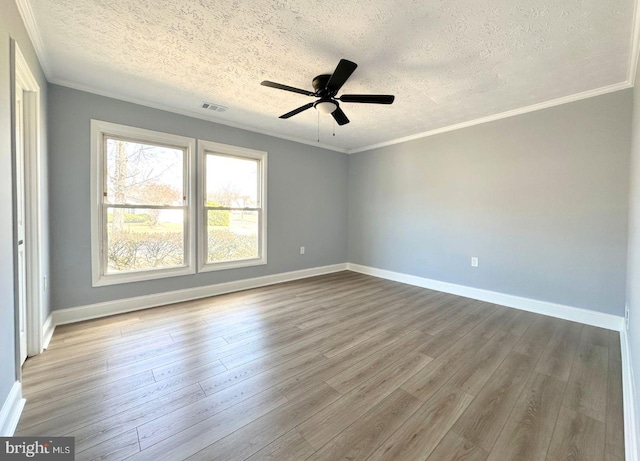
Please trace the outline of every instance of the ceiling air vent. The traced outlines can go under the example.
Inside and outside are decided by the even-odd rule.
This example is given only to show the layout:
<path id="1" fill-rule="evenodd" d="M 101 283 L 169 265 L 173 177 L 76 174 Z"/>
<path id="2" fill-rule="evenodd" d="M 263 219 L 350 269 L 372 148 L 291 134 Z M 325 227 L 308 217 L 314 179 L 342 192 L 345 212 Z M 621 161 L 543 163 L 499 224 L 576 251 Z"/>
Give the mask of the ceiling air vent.
<path id="1" fill-rule="evenodd" d="M 228 110 L 228 107 L 222 106 L 217 104 L 205 102 L 203 102 L 201 106 L 201 108 L 209 110 L 216 112 L 224 112 Z"/>

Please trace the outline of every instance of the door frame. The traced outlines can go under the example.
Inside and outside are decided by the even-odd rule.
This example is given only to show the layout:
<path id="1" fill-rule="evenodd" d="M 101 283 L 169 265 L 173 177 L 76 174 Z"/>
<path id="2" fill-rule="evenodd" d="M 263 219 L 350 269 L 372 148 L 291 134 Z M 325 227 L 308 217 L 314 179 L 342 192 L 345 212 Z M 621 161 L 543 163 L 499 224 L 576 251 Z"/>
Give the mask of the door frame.
<path id="1" fill-rule="evenodd" d="M 26 179 L 25 168 L 26 152 L 24 143 L 26 138 L 25 133 L 24 90 L 17 80 L 15 86 L 15 132 L 16 142 L 15 169 L 13 176 L 15 195 L 15 205 L 13 209 L 15 236 L 18 241 L 15 252 L 17 264 L 15 276 L 16 280 L 14 297 L 17 301 L 19 320 L 17 334 L 19 336 L 18 347 L 21 366 L 28 356 L 27 308 L 27 292 L 28 288 L 27 275 L 28 258 L 26 236 L 26 214 L 27 210 L 25 205 L 26 191 Z"/>
<path id="2" fill-rule="evenodd" d="M 24 129 L 24 176 L 25 198 L 25 242 L 27 246 L 26 257 L 26 310 L 27 356 L 39 355 L 43 349 L 43 279 L 41 273 L 42 229 L 41 218 L 42 214 L 40 144 L 40 87 L 17 43 L 12 39 L 14 59 L 14 77 L 11 92 L 12 122 L 12 138 L 15 138 L 16 115 L 15 100 L 17 83 L 23 88 Z M 13 156 L 13 175 L 15 176 L 15 160 L 17 141 L 13 139 L 12 146 Z M 18 310 L 18 303 L 16 299 L 15 306 Z M 19 349 L 16 353 L 19 362 Z M 14 189 L 16 184 L 14 176 Z M 16 315 L 20 314 L 16 309 Z"/>

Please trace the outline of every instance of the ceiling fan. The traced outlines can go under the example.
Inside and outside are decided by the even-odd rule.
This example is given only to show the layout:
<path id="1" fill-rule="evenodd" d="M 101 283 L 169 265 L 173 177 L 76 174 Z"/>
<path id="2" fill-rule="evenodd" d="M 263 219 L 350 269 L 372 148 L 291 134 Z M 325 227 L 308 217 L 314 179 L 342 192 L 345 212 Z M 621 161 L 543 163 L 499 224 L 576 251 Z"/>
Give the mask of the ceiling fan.
<path id="1" fill-rule="evenodd" d="M 349 103 L 392 104 L 394 100 L 394 95 L 380 95 L 344 94 L 339 97 L 335 96 L 357 67 L 357 64 L 345 59 L 341 59 L 332 75 L 326 74 L 318 75 L 313 79 L 312 84 L 314 92 L 285 85 L 269 81 L 262 81 L 260 85 L 297 93 L 316 98 L 320 98 L 317 101 L 309 103 L 282 115 L 278 118 L 287 119 L 308 109 L 314 107 L 320 112 L 326 114 L 331 114 L 335 120 L 340 125 L 344 125 L 350 122 L 345 114 L 339 106 L 338 100 L 342 102 Z"/>

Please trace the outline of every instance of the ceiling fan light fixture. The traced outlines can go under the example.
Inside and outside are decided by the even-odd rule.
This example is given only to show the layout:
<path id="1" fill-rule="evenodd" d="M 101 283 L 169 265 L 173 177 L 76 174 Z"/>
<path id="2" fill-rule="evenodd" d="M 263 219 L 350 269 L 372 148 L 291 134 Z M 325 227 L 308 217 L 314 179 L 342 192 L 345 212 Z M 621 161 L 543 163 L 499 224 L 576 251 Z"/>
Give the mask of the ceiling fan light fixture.
<path id="1" fill-rule="evenodd" d="M 338 104 L 336 102 L 329 100 L 321 100 L 316 103 L 314 107 L 321 113 L 326 114 L 328 115 L 332 113 L 338 108 Z"/>
<path id="2" fill-rule="evenodd" d="M 343 94 L 340 98 L 336 96 L 357 67 L 355 63 L 345 59 L 341 59 L 333 74 L 322 74 L 315 77 L 312 82 L 314 92 L 266 80 L 261 82 L 263 86 L 305 95 L 310 97 L 319 98 L 314 102 L 310 102 L 280 116 L 279 119 L 287 119 L 313 107 L 318 111 L 318 118 L 320 113 L 327 115 L 331 114 L 337 124 L 342 126 L 349 123 L 349 119 L 340 107 L 338 100 L 346 103 L 391 104 L 394 100 L 394 95 L 358 94 Z"/>

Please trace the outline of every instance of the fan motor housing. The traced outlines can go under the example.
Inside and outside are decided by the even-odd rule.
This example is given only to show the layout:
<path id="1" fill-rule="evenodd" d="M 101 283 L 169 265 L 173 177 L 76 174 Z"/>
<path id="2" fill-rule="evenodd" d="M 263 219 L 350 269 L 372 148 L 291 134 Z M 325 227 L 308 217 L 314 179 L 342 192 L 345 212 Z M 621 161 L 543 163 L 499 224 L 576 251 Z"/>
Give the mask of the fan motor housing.
<path id="1" fill-rule="evenodd" d="M 322 93 L 329 93 L 324 91 L 331 76 L 330 74 L 323 74 L 315 77 L 312 81 L 312 86 L 321 97 L 326 95 Z"/>

